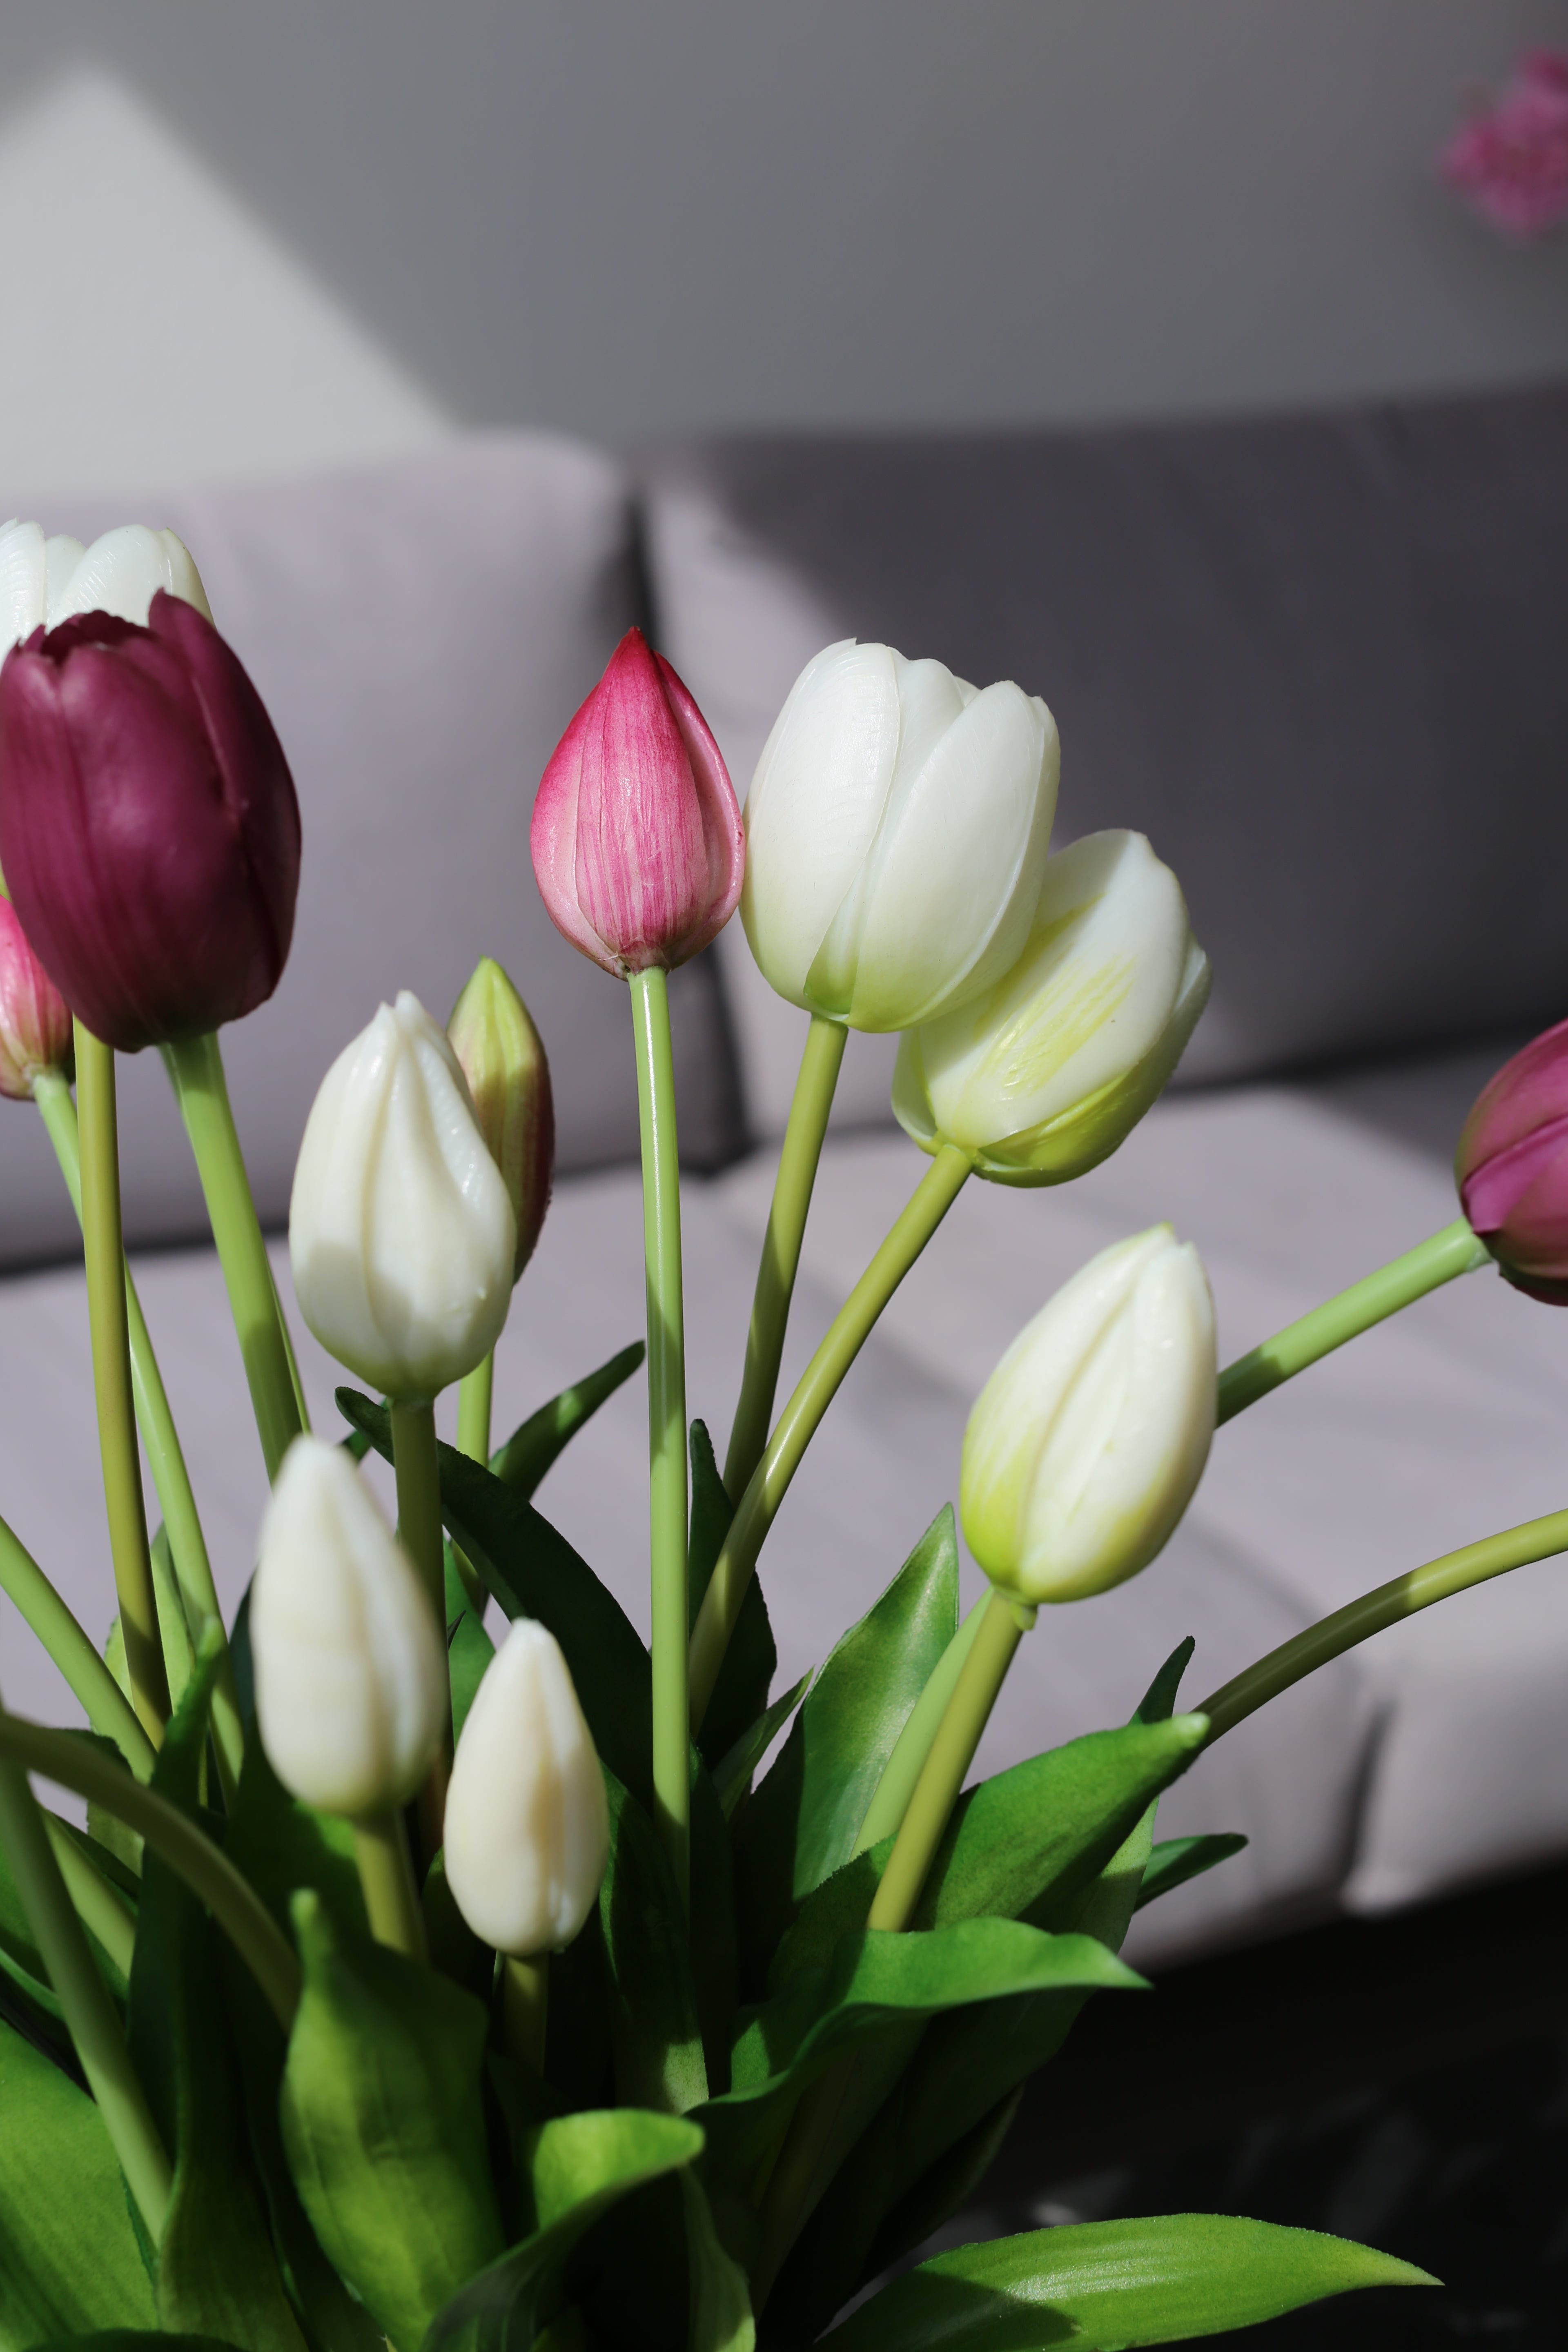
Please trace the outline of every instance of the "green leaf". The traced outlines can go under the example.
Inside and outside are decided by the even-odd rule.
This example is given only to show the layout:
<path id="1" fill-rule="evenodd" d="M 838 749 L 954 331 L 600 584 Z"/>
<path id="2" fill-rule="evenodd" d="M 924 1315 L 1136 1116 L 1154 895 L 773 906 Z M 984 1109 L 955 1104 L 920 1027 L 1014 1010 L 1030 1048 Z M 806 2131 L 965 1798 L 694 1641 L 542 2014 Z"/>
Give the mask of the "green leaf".
<path id="1" fill-rule="evenodd" d="M 500 2253 L 503 2240 L 488 2153 L 482 2087 L 487 2015 L 481 2004 L 436 1972 L 335 1925 L 318 1895 L 306 1891 L 291 1906 L 306 1979 L 283 2070 L 281 2130 L 292 2176 L 317 2237 L 342 2279 L 397 2347 L 416 2347 L 455 2291 Z"/>
<path id="2" fill-rule="evenodd" d="M 834 2332 L 835 2352 L 1012 2352 L 1069 2341 L 1085 2352 L 1121 2352 L 1121 2347 L 1163 2344 L 1247 2326 L 1353 2287 L 1435 2284 L 1426 2273 L 1369 2249 L 1321 2234 L 1225 2216 L 1183 2215 L 1040 2230 L 943 2253 L 886 2287 Z"/>
<path id="3" fill-rule="evenodd" d="M 604 1769 L 610 1816 L 610 1853 L 600 1893 L 599 1915 L 610 1982 L 610 2017 L 617 2097 L 624 2105 L 681 2114 L 703 2101 L 708 2090 L 699 2010 L 680 1899 L 660 1842 L 642 1807 L 607 1768 Z"/>
<path id="4" fill-rule="evenodd" d="M 292 1797 L 276 1778 L 258 1736 L 247 1737 L 235 1806 L 223 1836 L 224 1852 L 251 1884 L 279 1924 L 288 1929 L 292 1894 L 308 1886 L 325 1895 L 337 1917 L 368 1932 L 351 1826 L 337 1817 L 319 1812 Z"/>
<path id="5" fill-rule="evenodd" d="M 912 1923 L 922 1927 L 972 1916 L 1026 1917 L 1042 1927 L 1067 1925 L 1072 1900 L 1099 1874 L 1157 1795 L 1188 1767 L 1206 1734 L 1206 1718 L 1190 1716 L 1089 1735 L 1032 1759 L 979 1785 L 960 1798 L 931 1868 Z M 776 1990 L 802 1968 L 826 1961 L 839 1937 L 862 1927 L 894 1842 L 890 1837 L 847 1864 L 806 1898 L 774 1958 L 769 1982 Z"/>
<path id="6" fill-rule="evenodd" d="M 982 2186 L 1003 2145 L 1022 2098 L 1024 2086 L 1020 2082 L 963 2134 L 957 2136 L 894 2204 L 890 2202 L 858 2274 L 849 2282 L 849 2292 L 892 2264 L 969 2204 Z"/>
<path id="7" fill-rule="evenodd" d="M 1244 1833 L 1204 1833 L 1154 1843 L 1143 1873 L 1134 1908 L 1140 1908 L 1243 1850 L 1249 1842 Z"/>
<path id="8" fill-rule="evenodd" d="M 88 2334 L 129 2323 L 151 2330 L 157 2326 L 153 2290 L 132 2231 L 123 2179 L 99 2111 L 85 2092 L 8 2025 L 0 2023 L 0 2347 L 15 2352 L 47 2338 Z"/>
<path id="9" fill-rule="evenodd" d="M 448 1643 L 448 1655 L 454 1743 L 459 1737 L 480 1681 L 496 1651 L 494 1643 L 472 1611 L 465 1609 L 458 1619 Z"/>
<path id="10" fill-rule="evenodd" d="M 710 2199 L 695 2169 L 688 2165 L 678 2174 L 685 2211 L 689 2273 L 689 2352 L 754 2352 L 756 2331 L 746 2269 L 727 2248 L 721 2237 Z"/>
<path id="11" fill-rule="evenodd" d="M 26 1998 L 23 2014 L 40 2012 L 39 2025 L 45 2018 L 63 2026 L 63 2012 L 33 1939 L 30 1924 L 4 1849 L 0 1846 L 0 1969 Z M 138 1883 L 112 1855 L 69 1823 L 53 1817 L 58 1828 L 117 1889 L 128 1879 L 133 1904 Z M 123 2005 L 128 1988 L 121 1970 L 89 1929 L 85 1931 L 100 1975 L 120 2004 Z"/>
<path id="12" fill-rule="evenodd" d="M 612 2110 L 574 2114 L 545 2123 L 533 2137 L 528 2164 L 535 2223 L 531 2234 L 463 2285 L 435 2317 L 422 2352 L 437 2352 L 478 2321 L 483 2342 L 528 2347 L 541 2321 L 551 2317 L 563 2264 L 590 2225 L 633 2189 L 691 2163 L 704 2146 L 700 2130 L 682 2118 L 621 2106 Z"/>
<path id="13" fill-rule="evenodd" d="M 859 2131 L 803 2228 L 771 2291 L 767 2305 L 765 2336 L 768 2344 L 805 2345 L 815 2339 L 856 2290 L 868 2267 L 870 2250 L 891 2192 L 900 2097 L 898 2081 L 892 2080 L 875 2112 Z M 850 2080 L 848 2095 L 853 2096 L 866 2062 L 863 2058 Z"/>
<path id="14" fill-rule="evenodd" d="M 569 1440 L 642 1363 L 646 1346 L 639 1340 L 633 1342 L 588 1376 L 560 1392 L 523 1422 L 501 1448 L 491 1454 L 490 1471 L 525 1499 L 530 1498 Z"/>
<path id="15" fill-rule="evenodd" d="M 33 2346 L 30 2352 L 234 2352 L 222 2339 L 200 2335 L 175 2333 L 163 2330 L 142 2331 L 126 2327 L 113 2327 L 84 2336 L 49 2338 L 46 2344 Z"/>
<path id="16" fill-rule="evenodd" d="M 690 1780 L 689 1841 L 690 1848 L 690 1962 L 703 2045 L 707 2092 L 728 2087 L 729 2053 L 739 1992 L 731 1845 L 722 1810 L 700 1750 L 694 1744 L 688 1748 Z"/>
<path id="17" fill-rule="evenodd" d="M 1175 1649 L 1161 1668 L 1134 1713 L 1132 1722 L 1147 1725 L 1170 1720 L 1174 1711 L 1174 1703 L 1182 1677 L 1195 1648 L 1195 1639 L 1188 1635 Z"/>
<path id="18" fill-rule="evenodd" d="M 748 1796 L 752 1774 L 776 1736 L 811 1685 L 814 1670 L 809 1670 L 792 1689 L 772 1704 L 726 1753 L 711 1775 L 726 1821 L 732 1821 Z"/>
<path id="19" fill-rule="evenodd" d="M 776 1648 L 760 1581 L 754 1572 L 748 1584 L 703 1721 L 698 1742 L 710 1767 L 716 1764 L 764 1709 L 777 1662 Z M 693 1626 L 735 1508 L 723 1486 L 706 1424 L 698 1420 L 690 1429 L 691 1500 L 689 1541 L 689 1616 Z"/>
<path id="20" fill-rule="evenodd" d="M 425 1878 L 421 1897 L 430 1963 L 480 2000 L 489 2000 L 496 1967 L 496 1952 L 475 1935 L 461 1914 L 447 1879 L 444 1851 L 437 1853 Z"/>
<path id="21" fill-rule="evenodd" d="M 759 1985 L 796 1906 L 851 1856 L 861 1822 L 898 1737 L 957 1627 L 958 1557 L 952 1511 L 945 1506 L 875 1606 L 837 1643 L 799 1710 L 784 1748 L 742 1818 L 735 1841 L 743 1984 Z"/>

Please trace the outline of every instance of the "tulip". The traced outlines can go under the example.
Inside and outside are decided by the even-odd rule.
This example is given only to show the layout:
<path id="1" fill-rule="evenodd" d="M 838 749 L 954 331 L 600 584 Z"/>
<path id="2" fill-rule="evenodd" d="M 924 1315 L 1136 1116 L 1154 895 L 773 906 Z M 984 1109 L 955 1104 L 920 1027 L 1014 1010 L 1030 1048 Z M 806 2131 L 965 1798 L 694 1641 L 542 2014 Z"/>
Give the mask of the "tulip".
<path id="1" fill-rule="evenodd" d="M 517 1620 L 486 1671 L 467 1717 L 452 1769 L 444 1821 L 447 1882 L 464 1918 L 479 1939 L 510 1957 L 527 1958 L 564 1948 L 577 1935 L 597 1897 L 609 1850 L 607 1809 L 601 1767 L 565 1660 L 552 1634 L 538 1622 Z"/>
<path id="2" fill-rule="evenodd" d="M 0 1094 L 16 1099 L 31 1098 L 38 1076 L 50 1070 L 68 1074 L 72 1055 L 72 1024 L 69 1010 L 31 949 L 12 905 L 0 898 Z"/>
<path id="3" fill-rule="evenodd" d="M 611 973 L 626 978 L 653 968 L 671 970 L 705 948 L 730 918 L 740 893 L 745 849 L 738 805 L 722 758 L 698 706 L 670 665 L 633 628 L 624 637 L 599 683 L 574 716 L 545 770 L 532 812 L 531 848 L 537 882 L 552 921 L 571 944 Z"/>
<path id="4" fill-rule="evenodd" d="M 358 1821 L 393 1811 L 412 1798 L 432 1764 L 446 1720 L 447 1668 L 442 1634 L 416 1572 L 348 1455 L 341 1448 L 301 1435 L 287 1454 L 264 1519 L 249 1615 L 258 1722 L 267 1756 L 284 1788 L 306 1804 Z"/>
<path id="5" fill-rule="evenodd" d="M 1531 1297 L 1552 1304 L 1568 1304 L 1568 1020 L 1541 1034 L 1505 1065 L 1486 1087 L 1469 1114 L 1457 1149 L 1456 1175 L 1465 1216 L 1510 1283 Z"/>
<path id="6" fill-rule="evenodd" d="M 447 1025 L 447 1035 L 467 1081 L 480 1131 L 506 1184 L 516 1223 L 515 1278 L 521 1276 L 536 1245 L 551 1195 L 554 1150 L 554 1123 L 550 1070 L 542 1041 L 521 996 L 499 962 L 484 957 L 460 995 Z"/>
<path id="7" fill-rule="evenodd" d="M 508 1190 L 485 1142 L 460 1066 L 447 1036 L 406 990 L 338 1056 L 321 1083 L 305 1126 L 290 1200 L 289 1248 L 300 1314 L 325 1349 L 369 1385 L 402 1401 L 427 1401 L 488 1355 L 505 1322 L 512 1284 L 517 1230 Z"/>
<path id="8" fill-rule="evenodd" d="M 1016 961 L 1025 944 L 1042 882 L 1058 787 L 1060 754 L 1055 723 L 1045 703 L 1006 682 L 979 691 L 933 660 L 910 661 L 889 646 L 844 641 L 816 655 L 793 687 L 759 760 L 746 803 L 747 867 L 741 913 L 755 959 L 771 985 L 790 1002 L 861 1030 L 897 1031 L 934 1017 L 988 989 Z"/>
<path id="9" fill-rule="evenodd" d="M 161 588 L 191 604 L 211 621 L 211 611 L 198 571 L 185 546 L 173 531 L 127 524 L 102 535 L 89 547 L 67 534 L 46 538 L 37 523 L 13 520 L 0 527 L 0 644 L 24 641 L 40 625 L 51 630 L 76 614 L 97 611 L 145 625 L 153 596 Z"/>
<path id="10" fill-rule="evenodd" d="M 1080 1174 L 1111 1154 L 1153 1102 L 1173 1073 L 1207 1000 L 1211 967 L 1194 940 L 1177 879 L 1138 834 L 1108 832 L 1086 837 L 1049 860 L 1028 940 L 1012 969 L 979 999 L 905 1035 L 896 1065 L 892 1108 L 908 1133 L 931 1154 L 954 1144 L 983 1177 L 1022 1185 L 1059 1182 Z"/>
<path id="11" fill-rule="evenodd" d="M 964 1434 L 960 1508 L 969 1549 L 995 1588 L 1026 1605 L 1078 1599 L 1106 1590 L 1142 1570 L 1163 1547 L 1191 1500 L 1205 1463 L 1215 1421 L 1216 1368 L 1214 1317 L 1206 1278 L 1196 1251 L 1163 1224 L 1100 1253 L 1048 1301 L 1004 1356 L 975 1403 Z"/>
<path id="12" fill-rule="evenodd" d="M 300 816 L 288 767 L 262 703 L 233 652 L 195 606 L 161 589 L 153 597 L 147 627 L 97 613 L 74 618 L 10 651 L 0 669 L 0 864 L 29 940 L 68 1003 L 95 1036 L 121 1051 L 193 1039 L 248 1013 L 274 992 L 289 948 L 300 866 Z"/>

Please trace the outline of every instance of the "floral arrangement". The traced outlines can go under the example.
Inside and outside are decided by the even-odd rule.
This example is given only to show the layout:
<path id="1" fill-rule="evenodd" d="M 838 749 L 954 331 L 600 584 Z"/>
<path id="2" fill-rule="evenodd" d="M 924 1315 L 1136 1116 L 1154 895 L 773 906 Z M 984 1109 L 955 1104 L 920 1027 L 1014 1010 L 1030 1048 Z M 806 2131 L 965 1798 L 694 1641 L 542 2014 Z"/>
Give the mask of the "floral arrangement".
<path id="1" fill-rule="evenodd" d="M 186 2339 L 256 2352 L 658 2347 L 727 2352 L 830 2339 L 843 2352 L 1155 2344 L 1222 2331 L 1356 2285 L 1422 2283 L 1407 2264 L 1314 2233 L 1200 2214 L 1047 2230 L 942 2253 L 855 2300 L 964 2204 L 1086 2000 L 1140 1984 L 1118 1955 L 1134 1910 L 1236 1851 L 1234 1836 L 1154 1841 L 1160 1792 L 1231 1727 L 1330 1657 L 1451 1591 L 1568 1547 L 1568 1511 L 1469 1545 L 1342 1609 L 1185 1712 L 1175 1707 L 1192 1643 L 1131 1677 L 1129 1721 L 964 1786 L 994 1697 L 1039 1609 L 1091 1597 L 1147 1567 L 1183 1517 L 1221 1423 L 1435 1285 L 1487 1264 L 1539 1297 L 1568 1299 L 1568 1024 L 1538 1042 L 1487 1089 L 1460 1142 L 1458 1220 L 1220 1373 L 1205 1270 L 1165 1226 L 1106 1249 L 1029 1321 L 975 1402 L 960 1464 L 960 1516 L 988 1591 L 960 1624 L 954 1514 L 943 1509 L 817 1670 L 781 1695 L 757 1559 L 814 1431 L 881 1310 L 970 1178 L 1026 1189 L 1068 1181 L 1112 1153 L 1164 1087 L 1203 1009 L 1209 976 L 1175 878 L 1140 836 L 1107 832 L 1052 854 L 1058 734 L 1043 701 L 868 644 L 829 646 L 791 690 L 741 812 L 714 740 L 681 680 L 634 630 L 561 740 L 534 802 L 531 862 L 552 919 L 629 996 L 640 1086 L 647 1286 L 652 1647 L 531 1499 L 551 1462 L 646 1355 L 634 1344 L 491 1445 L 492 1352 L 545 1221 L 553 1155 L 549 1066 L 525 1007 L 497 964 L 481 960 L 445 1030 L 405 992 L 347 1046 L 322 1080 L 299 1153 L 289 1236 L 300 1313 L 348 1373 L 339 1439 L 311 1433 L 230 1114 L 217 1032 L 273 990 L 289 949 L 301 834 L 284 752 L 177 540 L 132 526 L 86 549 L 19 523 L 1 531 L 0 1087 L 41 1112 L 80 1217 L 117 1622 L 104 1657 L 3 1522 L 0 1585 L 66 1675 L 87 1728 L 57 1730 L 0 1712 L 0 2343 Z M 739 908 L 763 972 L 809 1017 L 723 1470 L 685 1401 L 679 1196 L 667 978 Z M 272 1490 L 248 1596 L 225 1625 L 190 1479 L 121 1240 L 114 1056 L 157 1045 L 201 1175 Z M 894 1108 L 929 1165 L 781 1411 L 775 1398 L 790 1295 L 847 1027 L 901 1032 Z M 358 1470 L 373 1448 L 395 1468 L 396 1534 Z M 38 1802 L 32 1773 L 89 1800 L 85 1833 Z M 437 1444 L 433 1399 L 457 1384 L 458 1445 Z M 163 1517 L 149 1540 L 138 1431 Z"/>

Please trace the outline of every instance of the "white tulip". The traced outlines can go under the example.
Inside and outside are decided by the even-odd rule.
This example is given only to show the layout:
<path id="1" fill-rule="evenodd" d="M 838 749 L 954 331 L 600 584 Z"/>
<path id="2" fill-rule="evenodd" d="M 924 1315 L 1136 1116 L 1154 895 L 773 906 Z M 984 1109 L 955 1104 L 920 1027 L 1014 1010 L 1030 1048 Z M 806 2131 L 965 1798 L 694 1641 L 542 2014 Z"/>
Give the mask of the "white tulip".
<path id="1" fill-rule="evenodd" d="M 1104 1250 L 1058 1292 L 1007 1350 L 973 1406 L 962 1449 L 961 1514 L 969 1549 L 993 1583 L 1026 1604 L 1073 1600 L 1106 1590 L 1140 1571 L 1163 1549 L 1192 1498 L 1205 1465 L 1215 1422 L 1216 1374 L 1215 1324 L 1207 1281 L 1198 1253 L 1163 1225 Z"/>
<path id="2" fill-rule="evenodd" d="M 284 1460 L 263 1521 L 249 1618 L 258 1719 L 264 1748 L 280 1781 L 295 1797 L 318 1809 L 358 1820 L 394 1809 L 408 1801 L 422 1783 L 444 1731 L 448 1705 L 447 1652 L 426 1591 L 349 1456 L 341 1448 L 304 1434 L 294 1441 Z"/>
<path id="3" fill-rule="evenodd" d="M 933 660 L 910 661 L 888 646 L 846 640 L 818 654 L 797 679 L 763 750 L 746 803 L 747 864 L 741 911 L 752 952 L 769 984 L 791 1002 L 866 1031 L 896 1031 L 931 1018 L 992 985 L 1021 952 L 1041 886 L 1057 793 L 1060 755 L 1055 724 L 1045 702 L 1004 681 L 979 691 Z"/>
<path id="4" fill-rule="evenodd" d="M 517 1226 L 507 1186 L 485 1142 L 461 1069 L 445 1033 L 405 990 L 337 1057 L 317 1093 L 299 1154 L 290 1203 L 289 1243 L 293 1278 L 301 1315 L 322 1346 L 366 1383 L 402 1402 L 426 1402 L 484 1360 L 502 1329 L 511 1296 Z"/>
<path id="5" fill-rule="evenodd" d="M 14 520 L 0 527 L 0 646 L 25 640 L 41 624 L 51 629 L 74 614 L 100 610 L 144 626 L 153 594 L 162 587 L 195 606 L 210 621 L 212 613 L 197 569 L 185 546 L 174 532 L 134 524 L 114 528 L 87 546 L 65 534 L 46 538 L 37 523 Z"/>
<path id="6" fill-rule="evenodd" d="M 576 1936 L 597 1898 L 608 1853 L 608 1816 L 602 1771 L 566 1662 L 553 1636 L 540 1622 L 518 1620 L 486 1670 L 465 1721 L 452 1769 L 445 1817 L 445 1862 L 448 1886 L 466 1921 L 479 1939 L 510 1957 L 525 1958 L 563 1948 Z"/>
<path id="7" fill-rule="evenodd" d="M 900 1045 L 893 1087 L 893 1111 L 910 1136 L 932 1154 L 949 1141 L 966 1152 L 980 1175 L 1023 1185 L 1062 1181 L 1097 1164 L 1117 1148 L 1167 1083 L 1206 1003 L 1211 976 L 1207 959 L 1193 939 L 1180 885 L 1141 835 L 1113 830 L 1086 837 L 1050 859 L 1028 940 L 1014 967 L 980 998 L 906 1034 Z"/>

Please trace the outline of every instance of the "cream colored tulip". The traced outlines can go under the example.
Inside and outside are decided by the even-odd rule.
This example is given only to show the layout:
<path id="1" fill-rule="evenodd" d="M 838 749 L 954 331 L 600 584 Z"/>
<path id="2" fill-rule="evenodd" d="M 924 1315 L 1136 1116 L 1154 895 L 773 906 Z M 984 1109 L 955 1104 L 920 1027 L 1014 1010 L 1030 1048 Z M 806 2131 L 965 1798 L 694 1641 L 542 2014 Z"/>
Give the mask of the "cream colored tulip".
<path id="1" fill-rule="evenodd" d="M 199 572 L 187 549 L 173 531 L 135 524 L 116 527 L 87 546 L 65 534 L 47 538 L 37 523 L 15 520 L 0 527 L 0 646 L 25 640 L 41 624 L 51 629 L 78 614 L 100 610 L 144 626 L 153 595 L 161 587 L 195 606 L 210 621 L 212 614 Z"/>

